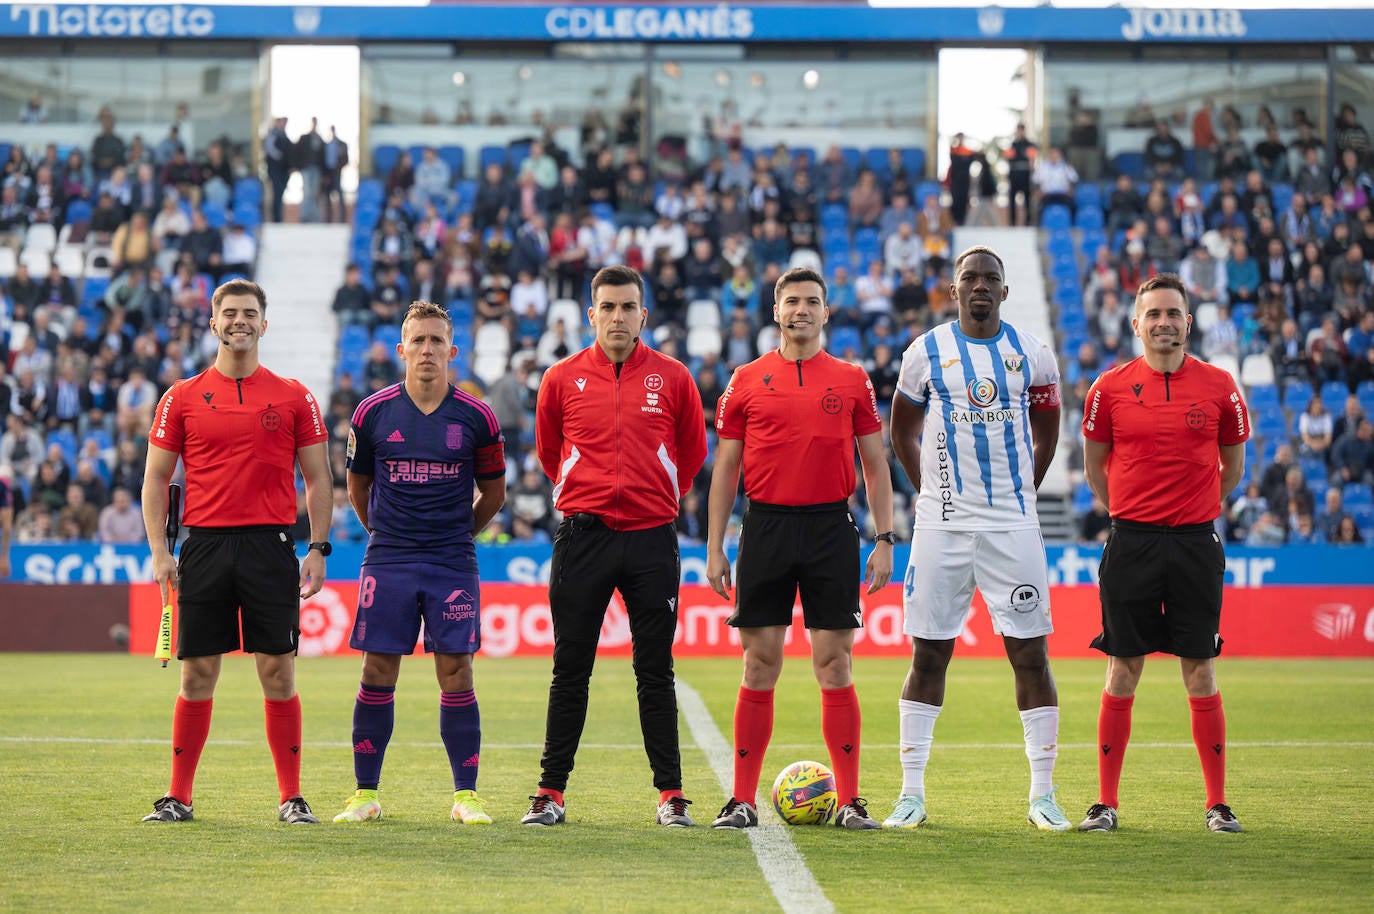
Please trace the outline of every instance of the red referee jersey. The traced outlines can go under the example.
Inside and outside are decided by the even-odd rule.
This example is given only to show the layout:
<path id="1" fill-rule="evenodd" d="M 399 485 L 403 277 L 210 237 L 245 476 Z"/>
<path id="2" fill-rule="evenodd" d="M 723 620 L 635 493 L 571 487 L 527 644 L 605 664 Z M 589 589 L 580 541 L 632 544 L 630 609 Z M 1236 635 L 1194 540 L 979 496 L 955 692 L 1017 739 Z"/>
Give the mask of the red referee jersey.
<path id="1" fill-rule="evenodd" d="M 1212 522 L 1221 512 L 1219 446 L 1241 445 L 1251 434 L 1248 412 L 1230 373 L 1187 355 L 1179 370 L 1167 374 L 1153 370 L 1142 356 L 1102 374 L 1092 387 L 1086 401 L 1082 426 L 1085 438 L 1112 446 L 1107 464 L 1108 495 L 1112 517 L 1148 524 L 1174 526 Z"/>
<path id="2" fill-rule="evenodd" d="M 543 469 L 554 484 L 554 505 L 564 514 L 589 513 L 614 530 L 643 530 L 675 521 L 681 493 L 688 491 L 708 452 L 700 394 L 687 368 L 681 363 L 639 344 L 619 368 L 606 357 L 600 346 L 595 344 L 549 367 L 541 380 L 536 407 L 536 447 Z"/>
<path id="3" fill-rule="evenodd" d="M 291 525 L 296 519 L 295 463 L 298 450 L 329 438 L 316 401 L 301 382 L 279 376 L 261 366 L 245 379 L 230 379 L 212 367 L 194 377 L 176 382 L 160 400 L 150 435 L 150 444 L 180 454 L 187 471 L 183 523 L 189 527 L 229 527 L 255 525 Z"/>
<path id="4" fill-rule="evenodd" d="M 881 425 L 874 389 L 864 369 L 822 352 L 808 360 L 788 360 L 776 350 L 738 368 L 718 402 L 716 426 L 720 437 L 743 441 L 742 466 L 746 494 L 750 499 L 772 504 L 798 506 L 844 501 L 856 490 L 855 437 L 880 431 Z"/>

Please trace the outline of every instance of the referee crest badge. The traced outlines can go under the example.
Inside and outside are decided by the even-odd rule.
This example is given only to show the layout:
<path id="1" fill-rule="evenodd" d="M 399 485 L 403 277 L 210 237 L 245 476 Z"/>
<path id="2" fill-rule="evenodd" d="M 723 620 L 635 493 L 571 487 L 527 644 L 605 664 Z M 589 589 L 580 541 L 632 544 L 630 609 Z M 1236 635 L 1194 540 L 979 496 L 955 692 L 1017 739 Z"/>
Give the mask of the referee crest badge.
<path id="1" fill-rule="evenodd" d="M 1015 355 L 1004 358 L 1003 363 L 1007 371 L 1021 373 L 1025 357 L 1021 355 Z"/>
<path id="2" fill-rule="evenodd" d="M 452 450 L 459 450 L 462 446 L 462 426 L 458 424 L 448 424 L 446 427 L 446 446 Z"/>

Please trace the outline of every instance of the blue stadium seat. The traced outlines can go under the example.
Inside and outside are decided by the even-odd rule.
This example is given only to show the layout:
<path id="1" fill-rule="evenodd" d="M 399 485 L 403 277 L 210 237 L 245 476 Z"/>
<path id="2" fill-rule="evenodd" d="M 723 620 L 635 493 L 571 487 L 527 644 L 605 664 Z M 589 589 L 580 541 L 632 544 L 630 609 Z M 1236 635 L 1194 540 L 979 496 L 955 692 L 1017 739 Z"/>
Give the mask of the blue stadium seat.
<path id="1" fill-rule="evenodd" d="M 880 180 L 885 182 L 891 179 L 892 171 L 888 162 L 888 147 L 876 146 L 867 149 L 864 153 L 863 159 L 864 165 L 878 176 Z"/>
<path id="2" fill-rule="evenodd" d="M 918 208 L 922 206 L 926 198 L 932 194 L 938 199 L 943 195 L 943 186 L 937 181 L 930 180 L 928 181 L 922 181 L 916 188 L 915 200 L 913 200 L 913 204 Z"/>
<path id="3" fill-rule="evenodd" d="M 208 226 L 215 229 L 223 229 L 228 222 L 228 215 L 225 208 L 221 203 L 207 200 L 202 206 L 201 211 L 206 220 Z"/>
<path id="4" fill-rule="evenodd" d="M 479 151 L 479 165 L 483 173 L 492 164 L 500 165 L 504 169 L 507 164 L 507 152 L 505 146 L 491 145 L 485 145 Z"/>
<path id="5" fill-rule="evenodd" d="M 233 214 L 233 221 L 241 224 L 251 229 L 257 228 L 262 222 L 260 203 L 249 202 L 237 202 L 234 207 Z"/>
<path id="6" fill-rule="evenodd" d="M 1043 210 L 1041 218 L 1042 227 L 1047 230 L 1069 230 L 1071 226 L 1071 215 L 1068 207 L 1058 204 L 1052 204 Z"/>
<path id="7" fill-rule="evenodd" d="M 908 179 L 913 180 L 921 177 L 925 174 L 926 158 L 925 149 L 918 147 L 903 147 L 901 151 L 902 162 L 907 171 Z"/>
<path id="8" fill-rule="evenodd" d="M 862 164 L 862 154 L 857 147 L 845 146 L 840 148 L 841 158 L 849 165 L 850 169 L 857 173 Z"/>
<path id="9" fill-rule="evenodd" d="M 1254 432 L 1267 441 L 1286 441 L 1289 437 L 1289 427 L 1282 411 L 1265 410 L 1267 411 L 1251 411 L 1251 419 Z"/>
<path id="10" fill-rule="evenodd" d="M 78 444 L 74 432 L 63 428 L 58 428 L 48 432 L 45 443 L 45 447 L 49 447 L 54 443 L 58 445 L 69 470 L 74 472 L 76 468 L 76 457 L 78 450 Z"/>
<path id="11" fill-rule="evenodd" d="M 1142 179 L 1144 172 L 1144 154 L 1139 152 L 1124 152 L 1116 154 L 1111 163 L 1116 175 L 1125 174 L 1135 179 Z"/>
<path id="12" fill-rule="evenodd" d="M 1305 380 L 1299 379 L 1289 379 L 1284 383 L 1282 392 L 1284 405 L 1288 410 L 1297 411 L 1303 411 L 1314 394 L 1311 384 Z"/>
<path id="13" fill-rule="evenodd" d="M 236 179 L 233 190 L 233 199 L 236 203 L 249 202 L 261 204 L 263 197 L 263 190 L 261 181 L 254 177 L 245 177 Z"/>
<path id="14" fill-rule="evenodd" d="M 1084 302 L 1082 288 L 1075 282 L 1060 283 L 1054 290 L 1053 299 L 1054 303 L 1062 308 L 1071 308 L 1082 311 Z"/>
<path id="15" fill-rule="evenodd" d="M 366 349 L 371 340 L 371 334 L 365 326 L 356 324 L 351 324 L 343 327 L 340 333 L 339 344 L 341 348 L 358 349 Z"/>
<path id="16" fill-rule="evenodd" d="M 841 228 L 848 231 L 848 211 L 846 205 L 839 203 L 828 203 L 822 206 L 820 222 L 822 229 L 833 228 Z"/>
<path id="17" fill-rule="evenodd" d="M 1107 244 L 1108 240 L 1104 231 L 1100 230 L 1082 230 L 1079 241 L 1080 251 L 1086 261 L 1095 259 L 1097 251 L 1100 247 Z"/>
<path id="18" fill-rule="evenodd" d="M 472 211 L 478 187 L 478 181 L 464 178 L 459 180 L 455 184 L 455 192 L 456 198 L 452 220 L 456 221 L 456 215 L 468 213 Z"/>
<path id="19" fill-rule="evenodd" d="M 1073 257 L 1075 253 L 1075 244 L 1072 232 L 1067 229 L 1055 229 L 1049 232 L 1046 244 L 1046 252 L 1054 258 L 1065 257 Z"/>
<path id="20" fill-rule="evenodd" d="M 1218 188 L 1218 182 L 1210 181 L 1201 184 L 1198 189 L 1200 198 L 1204 208 L 1210 206 L 1212 200 Z"/>
<path id="21" fill-rule="evenodd" d="M 842 353 L 847 349 L 852 349 L 856 352 L 862 353 L 863 349 L 861 336 L 857 328 L 847 326 L 835 328 L 829 332 L 827 349 L 831 354 L 838 355 Z"/>
<path id="22" fill-rule="evenodd" d="M 379 342 L 384 344 L 390 350 L 394 350 L 395 345 L 401 341 L 401 333 L 399 327 L 391 324 L 379 324 L 373 331 L 371 340 L 375 343 Z"/>
<path id="23" fill-rule="evenodd" d="M 1080 208 L 1084 206 L 1102 206 L 1101 190 L 1098 184 L 1091 182 L 1083 182 L 1075 186 L 1074 193 L 1075 202 Z"/>
<path id="24" fill-rule="evenodd" d="M 410 155 L 412 166 L 416 166 L 422 161 L 424 151 L 430 144 L 411 144 L 407 150 Z"/>
<path id="25" fill-rule="evenodd" d="M 1274 384 L 1256 384 L 1249 387 L 1247 401 L 1252 415 L 1261 412 L 1281 412 L 1281 399 L 1278 387 Z"/>
<path id="26" fill-rule="evenodd" d="M 91 202 L 78 197 L 69 201 L 66 208 L 66 222 L 75 223 L 90 222 L 93 210 Z"/>
<path id="27" fill-rule="evenodd" d="M 373 173 L 379 176 L 385 176 L 395 167 L 399 159 L 400 147 L 394 144 L 380 144 L 373 147 L 372 153 Z"/>
<path id="28" fill-rule="evenodd" d="M 510 144 L 507 154 L 507 159 L 511 173 L 518 173 L 524 161 L 529 157 L 530 145 L 528 142 L 516 142 Z"/>
<path id="29" fill-rule="evenodd" d="M 102 451 L 107 451 L 114 448 L 114 441 L 112 436 L 109 432 L 102 428 L 97 428 L 92 429 L 86 433 L 82 440 L 83 450 L 87 441 L 95 441 L 97 447 Z"/>
<path id="30" fill-rule="evenodd" d="M 81 304 L 82 308 L 98 305 L 107 291 L 111 281 L 109 277 L 88 276 L 83 282 Z"/>
<path id="31" fill-rule="evenodd" d="M 1075 218 L 1075 224 L 1079 229 L 1088 230 L 1103 230 L 1105 223 L 1104 215 L 1101 208 L 1094 204 L 1081 204 L 1078 208 Z"/>
<path id="32" fill-rule="evenodd" d="M 1349 387 L 1345 382 L 1337 381 L 1328 381 L 1321 386 L 1321 398 L 1327 410 L 1334 415 L 1338 415 L 1343 411 L 1345 401 L 1350 393 Z"/>
<path id="33" fill-rule="evenodd" d="M 1271 186 L 1276 222 L 1278 217 L 1287 212 L 1291 207 L 1292 198 L 1294 194 L 1294 187 L 1290 183 L 1276 182 Z"/>
<path id="34" fill-rule="evenodd" d="M 1362 407 L 1368 415 L 1374 416 L 1374 380 L 1367 380 L 1359 383 L 1356 389 L 1356 394 L 1360 402 Z"/>
<path id="35" fill-rule="evenodd" d="M 590 212 L 598 219 L 616 223 L 616 210 L 611 204 L 604 202 L 592 202 L 589 207 Z"/>
<path id="36" fill-rule="evenodd" d="M 382 181 L 375 178 L 366 178 L 359 181 L 356 197 L 358 205 L 366 203 L 383 204 L 385 199 L 385 189 Z"/>

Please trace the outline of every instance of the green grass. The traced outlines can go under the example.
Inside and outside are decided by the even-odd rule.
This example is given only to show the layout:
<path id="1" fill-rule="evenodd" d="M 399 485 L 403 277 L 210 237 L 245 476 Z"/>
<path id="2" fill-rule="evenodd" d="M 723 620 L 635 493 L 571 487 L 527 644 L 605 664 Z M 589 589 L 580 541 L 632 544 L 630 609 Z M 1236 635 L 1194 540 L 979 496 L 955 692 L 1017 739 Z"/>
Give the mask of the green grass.
<path id="1" fill-rule="evenodd" d="M 655 797 L 640 741 L 628 660 L 605 658 L 593 679 L 592 710 L 569 790 L 569 825 L 539 830 L 517 824 L 537 779 L 549 666 L 548 660 L 479 660 L 477 684 L 485 728 L 481 788 L 497 821 L 489 828 L 463 828 L 448 821 L 451 781 L 437 731 L 437 691 L 427 658 L 408 659 L 398 691 L 396 734 L 388 753 L 382 795 L 387 818 L 364 826 L 287 827 L 275 823 L 275 783 L 263 736 L 261 697 L 248 660 L 228 657 L 196 789 L 196 822 L 172 827 L 138 822 L 166 786 L 175 670 L 123 655 L 8 655 L 0 685 L 0 788 L 9 800 L 3 843 L 9 869 L 0 898 L 5 911 L 537 911 L 778 910 L 743 833 L 661 829 L 651 824 Z M 1122 829 L 1111 835 L 1041 834 L 1025 824 L 1027 773 L 1006 663 L 955 659 L 928 778 L 930 825 L 915 832 L 846 833 L 829 827 L 787 830 L 827 896 L 839 911 L 1173 911 L 1205 908 L 1325 912 L 1367 910 L 1374 879 L 1369 863 L 1374 807 L 1368 797 L 1374 763 L 1374 661 L 1223 661 L 1219 666 L 1231 741 L 1229 798 L 1246 830 L 1241 835 L 1211 835 L 1202 826 L 1203 789 L 1176 664 L 1158 658 L 1146 666 L 1122 788 Z M 304 788 L 317 813 L 332 818 L 352 789 L 349 729 L 359 663 L 352 659 L 302 660 L 298 676 L 305 712 Z M 1064 713 L 1057 781 L 1072 820 L 1095 800 L 1095 727 L 1102 663 L 1064 660 L 1055 665 Z M 856 671 L 865 714 L 863 790 L 880 819 L 901 785 L 896 750 L 896 700 L 906 665 L 899 661 L 860 659 Z M 826 759 L 819 733 L 819 697 L 807 663 L 790 660 L 782 683 L 764 780 L 797 758 Z M 702 695 L 719 729 L 728 736 L 740 664 L 732 660 L 680 660 L 679 675 Z M 698 822 L 709 821 L 725 797 L 683 723 L 684 784 Z"/>

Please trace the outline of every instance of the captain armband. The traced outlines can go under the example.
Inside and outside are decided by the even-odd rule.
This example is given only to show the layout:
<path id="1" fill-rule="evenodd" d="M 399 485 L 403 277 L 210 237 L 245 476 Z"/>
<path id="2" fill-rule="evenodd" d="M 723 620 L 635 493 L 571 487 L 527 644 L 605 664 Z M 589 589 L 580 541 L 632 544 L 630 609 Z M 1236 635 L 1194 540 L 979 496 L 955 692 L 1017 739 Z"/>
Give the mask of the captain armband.
<path id="1" fill-rule="evenodd" d="M 1040 386 L 1032 386 L 1029 390 L 1029 404 L 1031 412 L 1056 408 L 1061 405 L 1060 391 L 1058 383 Z"/>

